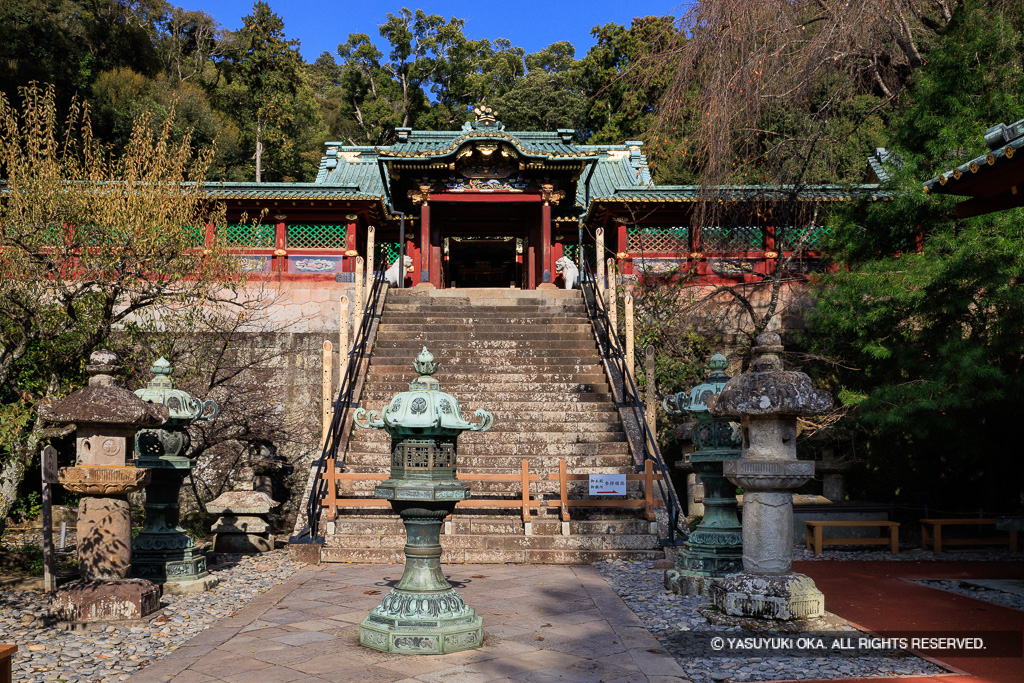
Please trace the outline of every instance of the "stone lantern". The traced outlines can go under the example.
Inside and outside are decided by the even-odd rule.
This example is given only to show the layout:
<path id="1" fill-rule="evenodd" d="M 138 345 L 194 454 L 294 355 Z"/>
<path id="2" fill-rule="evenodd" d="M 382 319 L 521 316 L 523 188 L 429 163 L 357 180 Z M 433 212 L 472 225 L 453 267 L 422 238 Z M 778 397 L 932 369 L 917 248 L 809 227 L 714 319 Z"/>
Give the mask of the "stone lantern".
<path id="1" fill-rule="evenodd" d="M 209 420 L 216 416 L 218 409 L 213 401 L 202 401 L 173 386 L 171 363 L 160 357 L 152 367 L 153 377 L 144 389 L 135 391 L 135 395 L 148 403 L 165 405 L 170 417 L 164 427 L 140 429 L 136 434 L 137 466 L 151 471 L 151 482 L 146 491 L 146 523 L 133 543 L 133 572 L 135 576 L 163 584 L 163 593 L 176 594 L 204 591 L 218 582 L 207 572 L 205 556 L 196 550 L 194 541 L 180 525 L 179 493 L 184 479 L 195 464 L 186 454 L 190 446 L 190 437 L 185 427 L 198 420 Z"/>
<path id="2" fill-rule="evenodd" d="M 783 371 L 779 355 L 783 350 L 779 335 L 771 333 L 757 336 L 752 370 L 729 380 L 718 396 L 711 399 L 709 410 L 715 417 L 740 419 L 742 427 L 742 457 L 723 464 L 723 472 L 728 479 L 745 490 L 742 525 L 743 572 L 727 576 L 712 587 L 712 597 L 716 606 L 728 615 L 786 620 L 824 616 L 824 597 L 808 576 L 792 573 L 793 529 L 792 490 L 814 477 L 814 461 L 798 460 L 796 456 L 797 417 L 825 413 L 833 407 L 833 399 L 829 393 L 815 388 L 807 375 L 801 372 Z"/>
<path id="3" fill-rule="evenodd" d="M 359 643 L 384 652 L 411 654 L 441 654 L 481 647 L 483 638 L 482 620 L 452 587 L 441 571 L 440 529 L 444 519 L 453 512 L 457 502 L 470 497 L 470 488 L 456 478 L 457 437 L 463 430 L 486 431 L 493 422 L 493 415 L 482 409 L 475 411 L 481 422 L 475 425 L 463 419 L 458 401 L 452 396 L 441 391 L 438 381 L 432 376 L 439 368 L 425 346 L 413 365 L 420 376 L 411 383 L 409 391 L 396 395 L 381 413 L 358 408 L 353 416 L 358 427 L 386 430 L 391 438 L 391 477 L 375 487 L 375 497 L 389 500 L 406 527 L 405 564 L 403 575 L 396 586 L 359 626 Z"/>
<path id="4" fill-rule="evenodd" d="M 682 594 L 708 596 L 713 580 L 742 570 L 742 532 L 738 517 L 735 489 L 723 476 L 723 463 L 740 458 L 740 426 L 726 419 L 712 416 L 706 405 L 710 398 L 719 394 L 730 378 L 725 372 L 729 361 L 723 354 L 714 354 L 708 364 L 709 373 L 705 382 L 694 387 L 688 392 L 681 392 L 663 399 L 663 406 L 669 414 L 689 414 L 698 421 L 692 432 L 696 450 L 687 457 L 704 484 L 704 518 L 678 552 L 676 567 L 667 571 L 665 577 L 666 588 Z"/>
<path id="5" fill-rule="evenodd" d="M 158 609 L 160 590 L 147 580 L 129 579 L 132 559 L 131 519 L 127 495 L 144 487 L 150 480 L 150 470 L 134 467 L 136 429 L 158 426 L 167 421 L 167 407 L 144 402 L 129 391 L 117 385 L 113 376 L 119 368 L 117 354 L 102 350 L 92 353 L 87 369 L 91 375 L 88 386 L 75 392 L 57 404 L 40 408 L 41 417 L 51 422 L 61 424 L 74 423 L 76 430 L 76 465 L 58 470 L 58 480 L 67 490 L 80 494 L 77 527 L 77 552 L 81 579 L 64 585 L 55 595 L 51 608 L 58 617 L 70 621 L 84 621 L 140 618 Z"/>

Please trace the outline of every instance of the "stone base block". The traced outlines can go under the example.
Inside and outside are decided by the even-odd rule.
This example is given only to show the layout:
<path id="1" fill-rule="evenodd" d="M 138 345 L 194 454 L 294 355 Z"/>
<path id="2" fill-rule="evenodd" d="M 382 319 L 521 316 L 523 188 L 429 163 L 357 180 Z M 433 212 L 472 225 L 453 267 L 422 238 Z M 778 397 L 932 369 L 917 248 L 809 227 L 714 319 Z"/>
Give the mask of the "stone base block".
<path id="1" fill-rule="evenodd" d="M 778 620 L 806 619 L 822 617 L 825 613 L 823 594 L 818 590 L 810 577 L 800 574 L 768 575 L 737 573 L 720 580 L 711 588 L 711 596 L 716 607 L 730 616 L 760 618 Z"/>
<path id="2" fill-rule="evenodd" d="M 50 608 L 51 614 L 58 619 L 69 622 L 110 621 L 139 619 L 154 612 L 159 608 L 160 588 L 151 582 L 140 579 L 120 579 L 112 581 L 92 581 L 80 580 L 67 583 L 58 590 L 53 597 Z"/>
<path id="3" fill-rule="evenodd" d="M 720 578 L 681 572 L 676 569 L 670 569 L 665 572 L 664 580 L 665 588 L 670 591 L 682 595 L 711 598 L 711 588 Z"/>
<path id="4" fill-rule="evenodd" d="M 244 554 L 269 552 L 274 549 L 274 540 L 271 534 L 251 534 L 219 533 L 214 536 L 212 551 L 219 553 L 240 553 Z"/>
<path id="5" fill-rule="evenodd" d="M 359 643 L 366 647 L 388 653 L 403 654 L 446 654 L 459 651 L 479 648 L 483 642 L 482 618 L 473 614 L 469 616 L 453 619 L 425 620 L 410 626 L 410 621 L 377 616 L 371 613 L 359 626 Z"/>
<path id="6" fill-rule="evenodd" d="M 168 581 L 162 585 L 162 593 L 165 595 L 181 595 L 194 594 L 204 592 L 216 586 L 219 582 L 219 578 L 208 575 L 202 578 L 192 580 L 180 581 Z"/>
<path id="7" fill-rule="evenodd" d="M 291 543 L 288 547 L 290 555 L 293 561 L 299 562 L 312 565 L 317 565 L 321 564 L 323 543 Z"/>

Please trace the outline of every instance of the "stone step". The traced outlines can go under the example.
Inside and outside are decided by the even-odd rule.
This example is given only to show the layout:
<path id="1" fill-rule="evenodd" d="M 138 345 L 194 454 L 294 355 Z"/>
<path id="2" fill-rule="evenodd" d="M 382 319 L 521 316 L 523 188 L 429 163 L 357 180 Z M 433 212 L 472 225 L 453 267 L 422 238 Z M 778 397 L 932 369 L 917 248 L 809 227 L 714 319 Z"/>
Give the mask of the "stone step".
<path id="1" fill-rule="evenodd" d="M 526 305 L 487 305 L 477 306 L 445 304 L 422 305 L 389 302 L 384 306 L 383 313 L 385 319 L 393 320 L 427 315 L 436 316 L 475 316 L 479 315 L 512 316 L 534 315 L 548 317 L 570 317 L 587 320 L 586 307 L 582 302 L 550 306 Z"/>
<path id="2" fill-rule="evenodd" d="M 461 510 L 450 518 L 452 535 L 465 534 L 479 534 L 522 535 L 524 523 L 517 513 L 508 515 L 465 514 Z M 399 516 L 383 510 L 380 514 L 340 518 L 335 521 L 335 530 L 338 535 L 405 535 L 405 529 Z M 643 535 L 649 533 L 650 523 L 644 519 L 611 519 L 583 520 L 574 518 L 569 521 L 569 530 L 571 535 L 625 534 L 630 535 Z M 532 527 L 534 535 L 548 536 L 561 534 L 561 521 L 557 517 L 547 518 L 532 516 Z"/>
<path id="3" fill-rule="evenodd" d="M 563 535 L 559 534 L 540 535 L 535 532 L 528 536 L 521 532 L 517 534 L 441 534 L 441 545 L 443 550 L 470 549 L 534 549 L 557 550 L 651 549 L 658 546 L 658 538 L 647 533 L 630 535 L 622 534 L 598 535 Z M 402 551 L 406 542 L 405 534 L 370 534 L 352 535 L 335 533 L 332 537 L 331 546 L 352 549 L 393 549 Z"/>
<path id="4" fill-rule="evenodd" d="M 518 359 L 489 356 L 468 357 L 464 356 L 455 356 L 444 359 L 437 374 L 438 378 L 456 375 L 471 376 L 478 376 L 482 374 L 513 375 L 532 377 L 551 375 L 571 377 L 586 376 L 596 376 L 600 379 L 604 379 L 603 367 L 596 362 L 585 362 L 572 358 L 558 358 L 526 357 Z M 386 358 L 375 355 L 371 361 L 369 376 L 387 376 L 410 381 L 418 375 L 413 371 L 411 359 L 408 363 L 399 363 L 399 358 Z"/>
<path id="5" fill-rule="evenodd" d="M 472 497 L 478 498 L 491 497 L 501 500 L 515 500 L 521 497 L 520 482 L 484 481 L 468 481 Z M 339 488 L 338 496 L 342 498 L 374 498 L 374 487 L 381 481 L 373 480 L 343 481 L 343 487 Z M 535 496 L 542 496 L 548 499 L 557 499 L 559 495 L 559 481 L 543 479 L 532 483 L 531 490 Z M 632 470 L 627 467 L 589 467 L 577 469 L 573 474 L 625 474 Z M 586 497 L 589 490 L 587 480 L 568 482 L 567 489 L 570 498 Z M 387 474 L 388 466 L 373 467 L 352 465 L 351 471 L 362 474 Z M 643 497 L 640 482 L 627 482 L 627 497 L 634 499 Z M 515 474 L 517 472 L 488 470 L 476 473 L 481 474 L 501 473 L 506 474 Z M 539 471 L 534 473 L 547 474 Z"/>
<path id="6" fill-rule="evenodd" d="M 474 386 L 481 381 L 491 384 L 513 383 L 520 384 L 544 384 L 557 387 L 568 387 L 582 385 L 609 385 L 603 373 L 594 372 L 586 373 L 559 372 L 543 373 L 532 372 L 526 373 L 504 372 L 504 368 L 489 372 L 468 373 L 464 372 L 445 372 L 442 367 L 435 375 L 443 388 L 461 386 Z M 402 371 L 396 367 L 394 371 L 382 372 L 379 367 L 371 366 L 366 383 L 404 385 L 408 391 L 409 385 L 418 375 L 410 369 Z"/>
<path id="7" fill-rule="evenodd" d="M 538 564 L 587 565 L 595 562 L 618 559 L 627 560 L 655 560 L 664 558 L 664 551 L 656 546 L 657 538 L 649 549 L 614 549 L 576 550 L 534 549 L 493 549 L 479 548 L 459 549 L 453 548 L 443 552 L 441 562 L 445 564 Z M 325 545 L 321 552 L 321 561 L 328 562 L 392 564 L 404 565 L 404 552 L 400 549 L 353 549 Z M 396 566 L 395 580 L 401 575 L 401 568 Z"/>
<path id="8" fill-rule="evenodd" d="M 460 448 L 464 445 L 479 445 L 496 443 L 533 445 L 560 444 L 593 444 L 625 441 L 625 434 L 621 429 L 617 431 L 566 431 L 544 432 L 533 429 L 525 429 L 522 425 L 516 430 L 477 432 L 465 432 L 460 435 L 458 443 Z M 390 436 L 384 430 L 373 430 L 357 429 L 352 435 L 349 442 L 353 447 L 360 444 L 381 444 L 386 445 L 390 443 Z"/>
<path id="9" fill-rule="evenodd" d="M 557 314 L 551 315 L 544 311 L 539 311 L 535 314 L 524 312 L 512 314 L 485 312 L 478 315 L 475 310 L 468 310 L 461 314 L 424 315 L 413 318 L 407 315 L 383 316 L 387 322 L 381 322 L 381 329 L 400 329 L 408 327 L 430 327 L 438 325 L 452 325 L 456 326 L 473 325 L 497 326 L 508 325 L 529 325 L 537 327 L 560 327 L 568 325 L 592 327 L 586 317 Z"/>
<path id="10" fill-rule="evenodd" d="M 435 352 L 435 358 L 442 363 L 442 368 L 447 363 L 462 359 L 461 362 L 477 364 L 512 361 L 528 363 L 532 361 L 540 365 L 574 363 L 579 364 L 596 364 L 602 362 L 596 347 L 592 350 L 589 343 L 585 349 L 563 343 L 549 346 L 516 344 L 514 342 L 505 346 L 462 347 L 447 343 L 442 347 L 443 355 Z M 403 345 L 393 341 L 384 346 L 374 346 L 372 353 L 373 359 L 391 364 L 404 363 L 408 360 L 406 367 L 411 367 L 413 360 L 423 346 L 422 342 L 412 342 Z"/>
<path id="11" fill-rule="evenodd" d="M 441 383 L 441 390 L 452 395 L 459 401 L 476 399 L 483 400 L 500 397 L 506 401 L 517 400 L 527 400 L 531 397 L 535 397 L 539 400 L 571 400 L 580 396 L 602 396 L 606 400 L 611 400 L 610 388 L 605 384 L 601 385 L 588 383 L 558 382 L 532 382 L 509 380 L 493 382 L 486 376 L 482 376 L 479 382 L 474 384 L 466 382 L 451 383 L 445 381 Z M 364 389 L 365 395 L 386 399 L 399 393 L 409 391 L 409 381 L 377 381 L 368 381 Z"/>
<path id="12" fill-rule="evenodd" d="M 495 423 L 487 432 L 465 432 L 459 437 L 460 443 L 495 438 L 506 438 L 510 441 L 518 441 L 526 442 L 535 439 L 540 441 L 566 439 L 570 442 L 581 441 L 576 435 L 583 437 L 594 434 L 607 434 L 623 436 L 622 426 L 617 422 L 600 421 L 584 422 L 546 422 L 526 420 L 531 430 L 525 430 L 523 424 L 510 418 Z M 353 433 L 353 440 L 360 434 L 374 435 L 373 440 L 379 439 L 386 442 L 389 438 L 383 430 L 366 431 L 359 430 Z M 539 436 L 533 438 L 534 433 Z"/>
<path id="13" fill-rule="evenodd" d="M 547 300 L 580 298 L 580 290 L 550 289 L 539 289 L 535 290 L 498 287 L 463 288 L 458 287 L 441 289 L 421 287 L 391 288 L 388 292 L 388 297 L 416 299 L 421 298 L 441 299 L 448 298 L 464 298 L 474 300 L 487 297 L 521 300 Z"/>
<path id="14" fill-rule="evenodd" d="M 513 443 L 503 440 L 485 443 L 471 442 L 463 442 L 459 439 L 458 448 L 458 456 L 482 456 L 493 455 L 526 457 L 531 456 L 567 456 L 571 455 L 586 456 L 606 456 L 627 455 L 629 451 L 627 441 L 614 441 L 590 443 Z M 350 453 L 366 452 L 373 453 L 379 448 L 383 452 L 391 452 L 388 443 L 382 442 L 353 441 L 349 447 Z"/>
<path id="15" fill-rule="evenodd" d="M 506 323 L 494 323 L 490 321 L 472 320 L 465 322 L 456 322 L 450 319 L 431 323 L 424 322 L 410 323 L 381 323 L 378 329 L 378 339 L 415 333 L 457 333 L 470 334 L 478 337 L 493 334 L 500 335 L 516 330 L 556 333 L 574 332 L 579 333 L 591 333 L 591 325 L 584 323 L 558 323 L 542 324 L 528 318 L 519 318 Z"/>
<path id="16" fill-rule="evenodd" d="M 569 472 L 575 474 L 591 469 L 597 470 L 631 468 L 632 459 L 624 454 L 581 455 L 577 454 L 560 454 L 552 455 L 530 454 L 509 455 L 460 453 L 457 458 L 457 467 L 460 472 L 473 473 L 484 473 L 519 474 L 522 460 L 527 459 L 531 474 L 545 475 L 558 472 L 559 460 L 565 460 Z M 345 465 L 348 471 L 387 472 L 390 464 L 390 453 L 386 446 L 377 449 L 360 445 L 346 455 Z"/>
<path id="17" fill-rule="evenodd" d="M 428 329 L 415 332 L 396 332 L 378 335 L 376 343 L 378 347 L 391 343 L 407 343 L 418 342 L 429 346 L 449 344 L 463 348 L 475 348 L 475 344 L 486 342 L 530 341 L 547 343 L 556 342 L 594 342 L 593 334 L 590 330 L 576 331 L 565 331 L 553 328 L 542 330 L 536 330 L 527 326 L 509 326 L 504 330 L 482 331 L 466 331 L 435 329 Z"/>

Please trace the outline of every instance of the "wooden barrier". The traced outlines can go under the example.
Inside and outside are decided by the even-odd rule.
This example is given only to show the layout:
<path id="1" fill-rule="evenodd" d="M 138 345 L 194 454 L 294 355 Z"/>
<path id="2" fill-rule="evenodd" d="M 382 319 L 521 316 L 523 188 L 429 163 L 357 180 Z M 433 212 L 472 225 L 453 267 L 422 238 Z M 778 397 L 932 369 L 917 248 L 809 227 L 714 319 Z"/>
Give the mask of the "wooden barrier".
<path id="1" fill-rule="evenodd" d="M 18 651 L 18 645 L 10 645 L 0 644 L 0 683 L 12 683 L 12 655 Z"/>
<path id="2" fill-rule="evenodd" d="M 559 499 L 550 501 L 547 506 L 560 508 L 562 523 L 570 522 L 569 507 L 605 507 L 642 508 L 644 517 L 649 521 L 656 521 L 654 507 L 664 506 L 664 501 L 653 499 L 654 482 L 663 480 L 662 475 L 653 473 L 653 461 L 647 459 L 643 473 L 626 475 L 626 481 L 644 481 L 644 499 L 568 499 L 568 481 L 588 481 L 590 474 L 568 474 L 565 461 L 559 460 L 559 473 L 550 473 L 547 479 L 559 481 Z"/>
<path id="3" fill-rule="evenodd" d="M 935 552 L 942 552 L 944 545 L 1008 545 L 1011 552 L 1017 552 L 1018 542 L 1018 536 L 1016 531 L 1011 530 L 1008 537 L 966 538 L 942 538 L 942 527 L 948 525 L 978 525 L 993 526 L 997 523 L 995 518 L 957 518 L 955 519 L 920 519 L 922 540 L 922 549 L 928 550 L 930 545 Z"/>
<path id="4" fill-rule="evenodd" d="M 643 473 L 625 475 L 627 481 L 643 481 L 644 499 L 570 499 L 568 495 L 568 481 L 589 481 L 589 474 L 568 474 L 565 459 L 559 460 L 559 472 L 547 474 L 547 480 L 559 482 L 559 496 L 557 500 L 543 501 L 531 493 L 530 484 L 542 480 L 540 475 L 530 473 L 528 461 L 524 458 L 521 462 L 521 472 L 517 474 L 457 473 L 459 481 L 491 481 L 513 483 L 520 482 L 519 497 L 511 499 L 472 498 L 458 502 L 455 508 L 520 508 L 524 524 L 529 525 L 531 521 L 531 509 L 556 508 L 560 510 L 562 523 L 570 522 L 569 507 L 600 507 L 639 508 L 647 521 L 655 521 L 655 507 L 664 506 L 664 501 L 654 499 L 654 482 L 663 480 L 662 474 L 655 474 L 652 461 L 646 461 Z M 390 501 L 374 498 L 338 498 L 338 481 L 382 481 L 388 478 L 388 473 L 369 473 L 335 472 L 334 460 L 329 460 L 323 476 L 327 481 L 327 494 L 321 504 L 327 508 L 327 521 L 337 520 L 339 508 L 390 508 Z M 531 527 L 525 526 L 528 534 Z"/>
<path id="5" fill-rule="evenodd" d="M 517 474 L 480 473 L 458 473 L 456 478 L 462 481 L 490 481 L 520 483 L 520 495 L 518 499 L 502 499 L 472 498 L 458 502 L 455 508 L 519 508 L 525 525 L 531 522 L 531 509 L 539 509 L 544 503 L 530 494 L 530 483 L 542 480 L 539 474 L 530 474 L 528 461 L 524 459 L 521 463 L 521 472 Z M 374 498 L 337 498 L 337 481 L 382 481 L 388 478 L 388 473 L 364 473 L 334 472 L 334 464 L 331 460 L 323 476 L 328 480 L 328 493 L 322 504 L 328 508 L 327 519 L 331 521 L 337 518 L 337 509 L 347 507 L 371 507 L 390 508 L 390 501 Z"/>

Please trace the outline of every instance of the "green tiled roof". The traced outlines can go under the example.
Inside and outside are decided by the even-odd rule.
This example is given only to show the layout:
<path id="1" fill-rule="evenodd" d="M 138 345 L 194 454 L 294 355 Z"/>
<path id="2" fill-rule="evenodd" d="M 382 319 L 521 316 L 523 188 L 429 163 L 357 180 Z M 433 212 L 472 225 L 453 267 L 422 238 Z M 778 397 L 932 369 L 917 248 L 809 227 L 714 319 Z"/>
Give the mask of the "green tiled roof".
<path id="1" fill-rule="evenodd" d="M 1010 159 L 1024 147 L 1024 119 L 1012 124 L 999 124 L 986 131 L 985 140 L 991 151 L 975 158 L 925 182 L 923 186 L 924 191 L 945 194 L 973 196 L 977 187 L 974 182 L 975 188 L 966 187 L 970 181 L 1004 167 Z"/>
<path id="2" fill-rule="evenodd" d="M 696 185 L 682 186 L 652 186 L 644 188 L 633 188 L 623 187 L 617 188 L 610 194 L 596 199 L 606 202 L 641 202 L 648 201 L 667 202 L 728 201 L 779 200 L 789 199 L 791 187 L 746 185 L 704 187 Z M 878 184 L 854 185 L 809 185 L 799 189 L 797 193 L 797 201 L 844 201 L 856 198 L 889 199 L 892 193 L 882 190 Z"/>
<path id="3" fill-rule="evenodd" d="M 224 182 L 222 183 L 208 183 L 205 188 L 207 196 L 224 199 L 378 199 L 379 197 L 366 195 L 358 185 L 332 185 L 317 183 L 265 183 L 243 182 Z"/>

